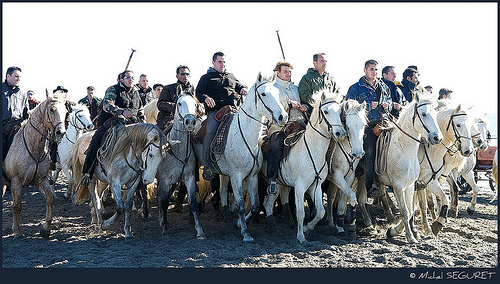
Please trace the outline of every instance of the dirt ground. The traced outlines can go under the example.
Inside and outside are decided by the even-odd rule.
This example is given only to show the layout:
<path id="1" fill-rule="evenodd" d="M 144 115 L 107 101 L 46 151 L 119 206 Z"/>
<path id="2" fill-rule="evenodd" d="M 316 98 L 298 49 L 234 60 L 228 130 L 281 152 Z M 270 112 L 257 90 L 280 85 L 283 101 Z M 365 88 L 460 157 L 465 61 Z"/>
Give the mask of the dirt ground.
<path id="1" fill-rule="evenodd" d="M 352 240 L 336 235 L 331 227 L 320 223 L 314 230 L 306 235 L 308 242 L 301 244 L 296 240 L 296 229 L 286 228 L 283 218 L 277 218 L 278 230 L 271 234 L 267 232 L 267 225 L 263 217 L 258 224 L 249 224 L 249 229 L 256 242 L 252 244 L 244 244 L 238 228 L 227 229 L 224 222 L 216 219 L 211 203 L 206 204 L 201 221 L 207 240 L 196 240 L 194 226 L 189 224 L 187 203 L 181 213 L 168 212 L 169 231 L 167 235 L 162 235 L 158 220 L 157 203 L 152 201 L 151 217 L 147 220 L 142 220 L 135 211 L 131 223 L 135 239 L 125 241 L 123 231 L 123 217 L 108 230 L 100 235 L 90 223 L 89 203 L 76 206 L 63 198 L 66 181 L 62 174 L 56 187 L 53 229 L 48 240 L 42 239 L 38 232 L 45 213 L 45 201 L 41 193 L 35 188 L 31 187 L 23 190 L 23 210 L 21 216 L 21 227 L 24 237 L 14 238 L 12 232 L 12 196 L 7 192 L 2 201 L 2 268 L 193 268 L 197 267 L 210 268 L 427 268 L 494 268 L 498 266 L 498 201 L 489 202 L 493 193 L 489 188 L 486 181 L 480 181 L 481 188 L 475 214 L 469 215 L 466 211 L 472 192 L 460 196 L 458 218 L 449 218 L 446 226 L 438 237 L 426 236 L 417 244 L 407 244 L 403 234 L 391 240 L 384 236 L 389 225 L 384 216 L 375 214 L 380 210 L 371 206 L 377 223 L 375 234 L 368 236 L 358 235 L 358 239 Z M 108 212 L 113 212 L 114 205 L 105 207 Z M 415 223 L 421 223 L 419 216 Z"/>

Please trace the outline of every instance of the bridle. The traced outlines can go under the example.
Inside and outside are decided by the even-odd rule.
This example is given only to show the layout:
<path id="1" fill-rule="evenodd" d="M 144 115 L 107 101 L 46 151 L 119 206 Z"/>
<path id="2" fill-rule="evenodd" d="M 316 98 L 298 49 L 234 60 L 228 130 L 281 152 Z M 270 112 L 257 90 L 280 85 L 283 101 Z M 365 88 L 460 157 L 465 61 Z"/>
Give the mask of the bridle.
<path id="1" fill-rule="evenodd" d="M 350 172 L 355 170 L 354 167 L 354 162 L 357 158 L 352 155 L 352 150 L 349 154 L 345 149 L 340 142 L 336 144 L 338 144 L 341 151 L 348 162 L 349 165 L 349 169 L 344 176 L 344 180 Z M 343 116 L 341 116 L 341 120 L 345 126 L 345 128 L 349 128 L 346 121 L 347 121 L 347 117 L 350 116 L 358 115 L 356 112 L 352 113 L 351 111 Z M 346 134 L 346 139 L 348 142 L 351 149 L 353 148 L 351 142 L 349 138 L 348 131 L 346 131 L 347 135 Z"/>
<path id="2" fill-rule="evenodd" d="M 334 126 L 338 126 L 343 127 L 343 125 L 341 124 L 331 124 L 326 118 L 326 116 L 322 108 L 326 105 L 333 103 L 339 104 L 335 101 L 328 101 L 324 103 L 322 103 L 318 106 L 319 108 L 319 114 L 318 119 L 315 125 L 322 123 L 323 119 L 327 125 L 328 129 L 328 132 L 330 135 L 326 135 L 322 133 L 317 129 L 316 129 L 312 123 L 310 123 L 311 127 L 319 134 L 324 138 L 326 139 L 330 139 L 330 137 L 332 130 Z"/>
<path id="3" fill-rule="evenodd" d="M 80 109 L 76 110 L 73 116 L 74 116 L 69 122 L 70 125 L 74 127 L 77 131 L 82 131 L 86 130 L 85 124 L 80 118 L 78 115 L 78 113 L 83 112 L 83 109 Z M 64 136 L 71 144 L 75 144 L 75 142 L 70 140 L 68 137 L 67 132 L 65 136 Z M 74 120 L 78 120 L 83 126 L 84 127 L 79 127 L 76 121 Z"/>
<path id="4" fill-rule="evenodd" d="M 415 104 L 414 109 L 414 113 L 412 119 L 412 123 L 414 127 L 415 125 L 415 120 L 417 116 L 419 120 L 423 127 L 427 132 L 428 133 L 430 133 L 430 131 L 423 121 L 419 114 L 418 109 L 419 108 L 426 105 L 430 104 L 430 102 L 426 102 L 419 105 Z M 422 143 L 420 140 L 414 137 L 410 134 L 405 131 L 399 126 L 391 115 L 388 115 L 389 119 L 399 130 L 412 139 L 418 143 Z"/>
<path id="5" fill-rule="evenodd" d="M 458 152 L 461 148 L 462 144 L 461 138 L 472 140 L 472 137 L 469 137 L 463 136 L 459 133 L 453 118 L 458 116 L 467 115 L 466 113 L 457 113 L 459 114 L 455 114 L 451 115 L 446 128 L 446 131 L 448 131 L 450 126 L 451 125 L 454 132 L 455 140 L 452 146 L 456 146 L 456 150 L 453 150 L 448 147 L 442 142 L 440 143 L 447 148 L 451 155 L 453 155 Z"/>

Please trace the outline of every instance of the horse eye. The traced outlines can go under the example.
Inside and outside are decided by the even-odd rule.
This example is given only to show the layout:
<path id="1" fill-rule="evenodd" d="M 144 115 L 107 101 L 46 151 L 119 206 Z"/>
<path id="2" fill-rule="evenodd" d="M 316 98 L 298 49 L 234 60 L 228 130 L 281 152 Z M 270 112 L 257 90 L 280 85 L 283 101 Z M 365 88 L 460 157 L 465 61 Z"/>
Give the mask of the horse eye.
<path id="1" fill-rule="evenodd" d="M 266 93 L 262 93 L 261 96 L 266 96 Z"/>
<path id="2" fill-rule="evenodd" d="M 328 111 L 324 111 L 325 114 L 329 114 L 329 112 Z"/>
<path id="3" fill-rule="evenodd" d="M 179 102 L 178 105 L 179 106 L 183 105 Z"/>
<path id="4" fill-rule="evenodd" d="M 55 108 L 51 108 L 50 110 L 51 112 L 55 112 L 57 110 Z"/>
<path id="5" fill-rule="evenodd" d="M 460 128 L 461 126 L 461 124 L 457 124 L 457 127 Z"/>
<path id="6" fill-rule="evenodd" d="M 149 157 L 153 158 L 153 154 L 151 153 L 150 152 Z"/>

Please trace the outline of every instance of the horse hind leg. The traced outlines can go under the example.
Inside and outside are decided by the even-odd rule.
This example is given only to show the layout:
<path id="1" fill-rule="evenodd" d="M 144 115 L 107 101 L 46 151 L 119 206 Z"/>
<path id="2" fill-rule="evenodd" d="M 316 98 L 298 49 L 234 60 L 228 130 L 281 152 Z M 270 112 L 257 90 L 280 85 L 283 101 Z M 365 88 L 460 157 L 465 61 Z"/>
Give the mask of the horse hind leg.
<path id="1" fill-rule="evenodd" d="M 477 197 L 479 190 L 479 186 L 478 188 L 477 184 L 474 179 L 473 172 L 471 171 L 468 172 L 462 175 L 464 178 L 471 186 L 473 190 L 473 195 L 471 201 L 471 202 L 467 208 L 467 213 L 472 215 L 473 214 L 475 213 L 475 207 L 477 203 Z"/>
<path id="2" fill-rule="evenodd" d="M 233 189 L 233 193 L 237 204 L 239 220 L 239 223 L 241 227 L 241 234 L 243 237 L 243 242 L 248 243 L 253 243 L 254 239 L 250 236 L 246 223 L 245 212 L 245 202 L 243 196 L 242 186 L 242 182 L 234 183 L 232 181 Z"/>
<path id="3" fill-rule="evenodd" d="M 305 216 L 304 207 L 304 196 L 305 192 L 299 188 L 295 186 L 295 205 L 296 209 L 297 225 L 297 239 L 298 239 L 301 244 L 307 240 L 305 238 L 303 224 Z"/>
<path id="4" fill-rule="evenodd" d="M 21 191 L 22 187 L 18 178 L 14 179 L 13 178 L 10 185 L 12 197 L 13 203 L 12 207 L 13 211 L 13 217 L 12 230 L 15 238 L 23 236 L 22 235 L 20 229 L 20 215 L 22 211 L 22 196 Z"/>
<path id="5" fill-rule="evenodd" d="M 165 178 L 160 177 L 162 176 L 158 176 L 158 214 L 159 212 L 158 218 L 160 222 L 160 226 L 162 227 L 162 234 L 165 235 L 167 234 L 168 225 L 167 218 L 167 211 L 169 203 L 169 197 L 170 193 L 169 192 L 171 189 L 170 182 Z"/>
<path id="6" fill-rule="evenodd" d="M 401 222 L 395 227 L 391 227 L 388 231 L 386 236 L 391 237 L 401 233 L 403 229 L 403 227 L 406 232 L 406 238 L 409 243 L 418 243 L 417 239 L 414 237 L 409 224 L 410 220 L 410 211 L 412 204 L 407 204 L 407 201 L 404 195 L 403 189 L 397 188 L 393 188 L 399 206 L 402 218 Z M 413 194 L 413 192 L 409 192 L 405 194 Z"/>
<path id="7" fill-rule="evenodd" d="M 431 228 L 428 221 L 427 216 L 427 191 L 425 188 L 416 191 L 417 199 L 419 204 L 422 226 L 423 231 L 425 235 L 430 235 L 431 233 Z M 414 224 L 413 223 L 413 218 L 410 222 L 410 225 Z"/>
<path id="8" fill-rule="evenodd" d="M 458 187 L 455 180 L 451 177 L 453 176 L 448 176 L 446 180 L 448 182 L 450 189 L 451 205 L 448 214 L 450 217 L 454 217 L 454 218 L 458 217 L 458 191 L 459 193 Z M 437 215 L 433 207 L 433 220 L 437 219 Z"/>

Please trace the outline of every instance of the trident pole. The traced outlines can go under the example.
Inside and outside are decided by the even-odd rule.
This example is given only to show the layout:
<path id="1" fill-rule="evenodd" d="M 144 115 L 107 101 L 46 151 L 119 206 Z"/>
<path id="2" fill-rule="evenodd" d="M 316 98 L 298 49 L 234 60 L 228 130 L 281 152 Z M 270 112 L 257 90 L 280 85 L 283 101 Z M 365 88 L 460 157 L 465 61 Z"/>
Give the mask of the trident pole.
<path id="1" fill-rule="evenodd" d="M 284 62 L 286 60 L 285 57 L 281 41 L 280 42 L 279 30 L 276 30 L 278 40 L 281 50 Z"/>
<path id="2" fill-rule="evenodd" d="M 133 55 L 136 50 L 132 49 L 131 49 L 132 51 L 130 55 L 126 66 L 124 70 L 128 70 L 129 65 Z"/>

